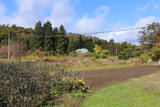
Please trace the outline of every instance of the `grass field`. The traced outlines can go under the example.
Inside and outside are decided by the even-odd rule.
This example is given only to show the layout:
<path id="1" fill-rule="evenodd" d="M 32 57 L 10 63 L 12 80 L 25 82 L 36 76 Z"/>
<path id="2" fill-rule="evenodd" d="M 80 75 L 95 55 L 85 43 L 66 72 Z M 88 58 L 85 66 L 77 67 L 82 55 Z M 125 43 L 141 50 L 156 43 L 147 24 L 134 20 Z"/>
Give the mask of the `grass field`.
<path id="1" fill-rule="evenodd" d="M 125 81 L 118 84 L 112 85 L 94 93 L 94 94 L 85 100 L 81 107 L 160 107 L 160 72 L 156 73 L 151 75 Z"/>

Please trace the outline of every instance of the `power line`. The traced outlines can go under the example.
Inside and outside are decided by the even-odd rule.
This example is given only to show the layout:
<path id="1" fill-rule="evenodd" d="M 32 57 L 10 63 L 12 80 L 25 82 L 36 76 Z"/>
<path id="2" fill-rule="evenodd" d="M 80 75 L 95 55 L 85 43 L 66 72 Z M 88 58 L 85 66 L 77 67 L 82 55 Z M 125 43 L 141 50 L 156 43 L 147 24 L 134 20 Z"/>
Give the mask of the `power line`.
<path id="1" fill-rule="evenodd" d="M 85 35 L 98 34 L 110 33 L 115 32 L 125 31 L 134 30 L 143 29 L 147 27 L 133 27 L 135 28 L 130 28 L 122 29 L 112 30 L 100 32 L 96 32 L 86 33 L 82 33 Z"/>
<path id="2" fill-rule="evenodd" d="M 127 31 L 134 30 L 143 29 L 147 27 L 135 27 L 133 28 L 120 29 L 114 30 L 110 30 L 101 32 L 97 32 L 83 33 L 72 33 L 74 34 L 87 35 L 100 34 L 109 33 L 116 32 Z M 34 38 L 49 38 L 57 36 L 57 37 L 60 36 L 65 36 L 63 35 L 53 35 L 51 36 L 20 36 L 23 37 L 27 37 L 31 38 L 29 37 Z"/>

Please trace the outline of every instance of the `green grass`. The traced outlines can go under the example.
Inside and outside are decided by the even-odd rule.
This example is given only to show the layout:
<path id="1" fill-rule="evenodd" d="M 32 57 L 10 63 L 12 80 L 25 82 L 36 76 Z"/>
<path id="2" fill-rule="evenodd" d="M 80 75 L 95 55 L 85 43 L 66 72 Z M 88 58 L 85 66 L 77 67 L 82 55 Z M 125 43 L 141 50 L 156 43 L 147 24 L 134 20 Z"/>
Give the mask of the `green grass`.
<path id="1" fill-rule="evenodd" d="M 135 79 L 132 79 L 127 81 L 107 87 L 98 91 L 91 96 L 87 99 L 86 100 L 81 107 L 160 107 L 160 72 L 146 76 Z"/>
<path id="2" fill-rule="evenodd" d="M 107 65 L 99 66 L 101 65 L 93 66 L 85 66 L 77 67 L 73 67 L 67 68 L 67 70 L 72 71 L 83 71 L 96 70 L 103 70 L 107 69 L 120 68 L 133 66 L 131 63 L 130 65 L 128 64 L 129 65 L 125 64 L 121 65 L 123 64 L 119 65 L 121 64 L 117 65 L 119 64 L 113 64 L 111 65 Z"/>

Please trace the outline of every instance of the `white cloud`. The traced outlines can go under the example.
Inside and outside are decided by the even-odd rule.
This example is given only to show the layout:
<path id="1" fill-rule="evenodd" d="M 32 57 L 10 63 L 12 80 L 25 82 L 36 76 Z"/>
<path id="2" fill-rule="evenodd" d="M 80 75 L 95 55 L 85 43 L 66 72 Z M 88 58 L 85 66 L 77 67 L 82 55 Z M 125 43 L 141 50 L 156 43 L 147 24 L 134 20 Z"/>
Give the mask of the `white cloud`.
<path id="1" fill-rule="evenodd" d="M 55 26 L 58 26 L 62 24 L 66 25 L 70 25 L 72 23 L 74 16 L 74 8 L 71 4 L 70 6 L 70 2 L 69 2 L 65 0 L 66 1 L 61 2 L 57 2 L 54 4 L 53 5 L 51 11 L 51 13 L 49 17 L 45 17 L 47 18 L 44 20 L 49 20 L 54 23 Z"/>
<path id="2" fill-rule="evenodd" d="M 150 24 L 158 19 L 154 16 L 150 16 L 148 17 L 143 18 L 139 20 L 138 20 L 135 26 L 138 27 L 144 27 L 148 24 Z"/>
<path id="3" fill-rule="evenodd" d="M 51 20 L 54 25 L 67 24 L 71 22 L 72 14 L 70 13 L 73 13 L 74 9 L 71 4 L 70 1 L 71 0 L 15 0 L 18 9 L 17 10 L 13 12 L 12 16 L 8 16 L 2 15 L 0 16 L 1 24 L 16 24 L 22 26 L 29 27 L 33 27 L 34 23 L 40 20 L 42 21 Z M 1 4 L 0 6 L 0 14 L 1 12 Z M 2 13 L 4 11 L 3 9 Z M 47 12 L 49 13 L 46 13 Z"/>
<path id="4" fill-rule="evenodd" d="M 130 42 L 134 44 L 140 44 L 138 43 L 139 33 L 138 35 L 139 30 L 132 30 L 128 31 L 124 31 L 116 32 L 106 34 L 94 35 L 100 38 L 108 40 L 113 39 L 117 42 L 122 42 L 126 41 Z M 153 16 L 148 16 L 150 17 L 146 17 L 138 20 L 134 26 L 130 26 L 129 28 L 141 27 L 145 27 L 147 24 L 151 24 L 152 22 L 157 21 L 157 18 Z M 120 25 L 119 29 L 124 29 L 127 27 L 120 27 L 124 25 L 118 24 Z M 117 23 L 116 26 L 117 28 Z"/>
<path id="5" fill-rule="evenodd" d="M 99 8 L 95 10 L 95 17 L 90 17 L 87 15 L 85 15 L 76 22 L 72 29 L 73 29 L 73 31 L 80 33 L 96 32 L 97 31 L 101 29 L 104 23 L 106 17 L 109 11 L 109 7 L 107 6 L 103 6 L 99 7 Z"/>
<path id="6" fill-rule="evenodd" d="M 84 33 L 102 31 L 103 28 L 104 30 L 104 25 L 106 22 L 106 18 L 109 12 L 109 7 L 107 6 L 101 6 L 95 10 L 94 15 L 95 13 L 94 17 L 91 17 L 86 14 L 85 14 L 80 18 L 77 20 L 75 20 L 75 9 L 73 5 L 71 0 L 15 0 L 15 1 L 17 5 L 17 10 L 13 12 L 14 13 L 10 16 L 6 16 L 5 12 L 7 8 L 3 3 L 0 3 L 0 24 L 16 24 L 22 26 L 29 27 L 33 27 L 35 23 L 36 22 L 40 20 L 44 22 L 48 20 L 52 22 L 54 26 L 58 26 L 61 24 L 63 24 L 69 28 L 70 25 L 70 30 L 76 32 L 80 33 Z M 120 42 L 127 41 L 134 43 L 136 43 L 138 36 L 138 31 L 127 31 L 123 32 L 118 32 L 100 35 L 95 35 L 103 39 L 107 39 L 107 40 L 111 39 L 115 39 L 116 42 Z M 132 26 L 121 24 L 123 23 L 118 23 L 112 28 L 119 29 L 124 29 L 122 28 L 145 26 L 150 23 L 157 20 L 155 16 L 151 16 L 149 17 L 143 18 L 139 20 L 138 20 L 136 24 Z M 155 0 L 152 0 L 152 1 L 142 8 L 137 9 L 140 11 L 143 11 L 149 8 L 154 4 Z M 158 7 L 158 5 L 154 7 Z M 46 14 L 47 11 L 47 16 Z"/>

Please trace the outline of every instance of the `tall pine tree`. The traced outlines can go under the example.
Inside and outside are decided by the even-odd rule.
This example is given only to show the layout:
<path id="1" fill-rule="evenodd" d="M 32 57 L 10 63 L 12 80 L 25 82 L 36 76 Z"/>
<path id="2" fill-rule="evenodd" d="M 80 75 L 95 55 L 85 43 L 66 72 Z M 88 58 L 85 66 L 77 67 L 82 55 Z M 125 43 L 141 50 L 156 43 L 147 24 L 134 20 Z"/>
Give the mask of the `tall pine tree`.
<path id="1" fill-rule="evenodd" d="M 54 38 L 52 29 L 52 25 L 49 21 L 45 23 L 43 27 L 44 33 L 44 50 L 47 51 L 53 51 L 54 47 L 53 46 L 53 40 Z"/>
<path id="2" fill-rule="evenodd" d="M 35 24 L 34 34 L 33 32 L 33 37 L 31 37 L 30 42 L 30 49 L 34 50 L 38 49 L 43 48 L 44 41 L 42 40 L 44 39 L 43 34 L 43 28 L 41 22 L 40 21 Z"/>
<path id="3" fill-rule="evenodd" d="M 60 35 L 56 36 L 56 53 L 62 55 L 67 53 L 68 43 L 68 37 L 66 35 L 66 31 L 63 25 L 62 24 L 59 28 L 59 34 Z"/>

